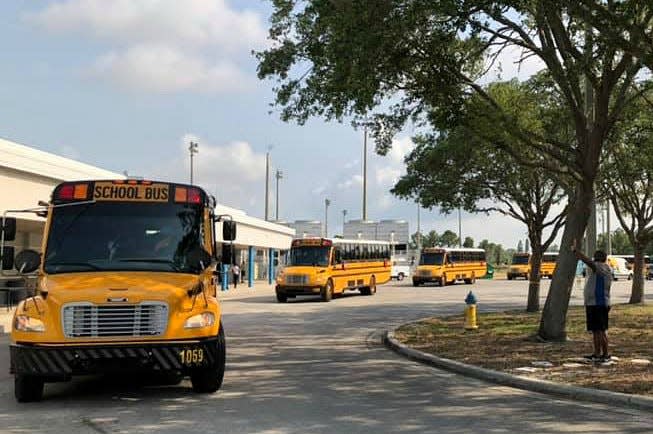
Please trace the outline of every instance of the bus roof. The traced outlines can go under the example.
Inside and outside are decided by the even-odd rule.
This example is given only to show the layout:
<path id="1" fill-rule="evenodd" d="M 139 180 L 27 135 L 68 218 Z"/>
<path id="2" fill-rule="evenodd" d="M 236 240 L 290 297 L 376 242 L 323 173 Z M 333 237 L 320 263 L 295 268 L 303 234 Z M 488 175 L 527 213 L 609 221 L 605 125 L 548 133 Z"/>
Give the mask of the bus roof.
<path id="1" fill-rule="evenodd" d="M 308 237 L 304 238 L 298 238 L 292 241 L 292 246 L 299 245 L 297 246 L 306 245 L 326 245 L 349 244 L 388 245 L 391 243 L 384 241 L 372 240 L 354 239 L 330 238 L 314 237 Z"/>
<path id="2" fill-rule="evenodd" d="M 439 247 L 429 247 L 421 249 L 423 250 L 421 251 L 427 253 L 444 252 L 485 252 L 485 250 L 484 249 L 476 248 L 459 248 Z"/>

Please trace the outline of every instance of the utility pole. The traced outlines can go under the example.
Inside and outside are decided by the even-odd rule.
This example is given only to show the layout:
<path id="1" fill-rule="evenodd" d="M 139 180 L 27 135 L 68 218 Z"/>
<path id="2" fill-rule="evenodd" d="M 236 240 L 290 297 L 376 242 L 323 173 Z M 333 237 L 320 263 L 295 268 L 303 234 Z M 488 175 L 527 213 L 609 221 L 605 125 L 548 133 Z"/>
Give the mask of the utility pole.
<path id="1" fill-rule="evenodd" d="M 268 147 L 268 151 L 266 153 L 266 164 L 265 187 L 265 220 L 268 221 L 269 219 L 269 182 L 270 160 L 270 147 Z"/>
<path id="2" fill-rule="evenodd" d="M 276 221 L 279 221 L 279 182 L 283 177 L 283 173 L 281 170 L 277 169 L 275 174 L 276 182 Z"/>
<path id="3" fill-rule="evenodd" d="M 324 224 L 325 232 L 325 238 L 329 237 L 328 236 L 328 208 L 331 203 L 331 202 L 327 197 L 325 200 L 325 226 Z"/>
<path id="4" fill-rule="evenodd" d="M 610 216 L 610 201 L 609 198 L 606 202 L 606 225 L 607 233 L 606 231 L 607 241 L 607 254 L 610 255 L 612 254 L 612 241 L 611 237 Z"/>
<path id="5" fill-rule="evenodd" d="M 366 202 L 367 196 L 366 192 L 367 184 L 367 123 L 364 126 L 364 132 L 363 155 L 363 191 L 362 214 L 362 220 L 365 221 L 367 220 L 367 209 Z"/>
<path id="6" fill-rule="evenodd" d="M 343 228 L 342 233 L 344 239 L 345 236 L 345 227 L 347 211 L 348 210 L 344 209 L 342 210 L 343 218 Z"/>
<path id="7" fill-rule="evenodd" d="M 188 148 L 190 155 L 190 183 L 192 186 L 194 182 L 193 175 L 193 162 L 194 154 L 198 153 L 198 143 L 191 141 L 190 140 L 189 148 Z"/>
<path id="8" fill-rule="evenodd" d="M 422 242 L 421 238 L 420 217 L 420 213 L 421 207 L 418 201 L 417 203 L 417 246 L 418 254 L 420 250 L 421 252 L 421 242 Z"/>
<path id="9" fill-rule="evenodd" d="M 462 238 L 461 219 L 461 209 L 459 206 L 458 211 L 458 230 L 459 244 L 459 248 L 462 247 Z"/>

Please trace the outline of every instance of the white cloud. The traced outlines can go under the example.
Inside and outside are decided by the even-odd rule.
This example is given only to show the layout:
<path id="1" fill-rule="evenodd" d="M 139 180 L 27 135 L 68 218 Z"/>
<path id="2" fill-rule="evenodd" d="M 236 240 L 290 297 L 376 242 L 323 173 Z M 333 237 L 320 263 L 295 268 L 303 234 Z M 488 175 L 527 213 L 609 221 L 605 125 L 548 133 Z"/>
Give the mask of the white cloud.
<path id="1" fill-rule="evenodd" d="M 546 67 L 543 61 L 538 57 L 532 56 L 520 61 L 524 56 L 524 52 L 522 48 L 514 46 L 510 46 L 505 48 L 499 55 L 493 66 L 483 78 L 479 82 L 486 83 L 497 80 L 509 80 L 513 78 L 517 78 L 524 81 L 534 74 Z"/>
<path id="2" fill-rule="evenodd" d="M 390 166 L 385 167 L 381 167 L 376 169 L 375 173 L 376 177 L 376 182 L 380 185 L 386 186 L 387 185 L 394 185 L 399 179 L 402 173 L 402 169 Z"/>
<path id="3" fill-rule="evenodd" d="M 251 86 L 255 82 L 252 71 L 246 74 L 244 64 L 251 62 L 250 50 L 265 47 L 266 29 L 260 15 L 252 11 L 234 9 L 224 0 L 112 0 L 65 0 L 50 4 L 39 11 L 25 16 L 26 20 L 36 26 L 58 34 L 74 34 L 86 38 L 94 38 L 109 46 L 108 51 L 98 55 L 87 69 L 91 76 L 108 79 L 128 88 L 159 92 L 172 92 L 185 91 L 212 92 L 239 91 Z"/>
<path id="4" fill-rule="evenodd" d="M 237 208 L 251 210 L 255 204 L 263 204 L 265 171 L 265 153 L 256 153 L 249 143 L 242 141 L 237 141 L 221 144 L 213 144 L 205 139 L 191 134 L 183 135 L 179 146 L 175 146 L 169 153 L 171 155 L 164 164 L 158 167 L 148 167 L 132 171 L 149 179 L 162 179 L 187 183 L 189 179 L 189 153 L 188 148 L 190 140 L 198 143 L 198 153 L 194 155 L 194 183 L 201 186 L 208 192 L 216 196 L 218 202 Z"/>
<path id="5" fill-rule="evenodd" d="M 363 182 L 363 178 L 362 175 L 353 175 L 348 179 L 343 182 L 341 182 L 337 184 L 337 188 L 340 190 L 348 190 L 355 186 L 362 186 Z"/>
<path id="6" fill-rule="evenodd" d="M 213 64 L 208 64 L 200 57 L 190 56 L 172 47 L 160 46 L 138 45 L 121 52 L 110 52 L 98 58 L 95 63 L 88 71 L 88 75 L 108 79 L 128 88 L 159 92 L 189 91 L 208 92 L 232 92 L 247 89 L 246 84 L 251 80 L 243 78 L 244 74 L 237 66 L 228 62 Z"/>

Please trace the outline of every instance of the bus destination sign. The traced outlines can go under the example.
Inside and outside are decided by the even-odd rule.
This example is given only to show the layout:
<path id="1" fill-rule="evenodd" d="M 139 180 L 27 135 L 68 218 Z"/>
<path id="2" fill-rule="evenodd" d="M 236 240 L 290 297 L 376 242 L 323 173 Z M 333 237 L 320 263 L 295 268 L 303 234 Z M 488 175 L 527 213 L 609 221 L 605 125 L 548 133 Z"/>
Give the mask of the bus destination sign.
<path id="1" fill-rule="evenodd" d="M 128 201 L 151 202 L 168 202 L 169 196 L 169 184 L 115 184 L 111 182 L 96 182 L 94 186 L 93 195 L 93 199 L 97 201 Z"/>

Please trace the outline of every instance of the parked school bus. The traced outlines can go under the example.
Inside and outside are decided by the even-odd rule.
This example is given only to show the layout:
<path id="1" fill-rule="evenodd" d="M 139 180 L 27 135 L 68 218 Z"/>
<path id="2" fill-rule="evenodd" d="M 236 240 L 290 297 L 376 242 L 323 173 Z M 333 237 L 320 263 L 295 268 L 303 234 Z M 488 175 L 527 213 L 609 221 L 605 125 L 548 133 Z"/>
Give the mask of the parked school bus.
<path id="1" fill-rule="evenodd" d="M 289 298 L 294 298 L 299 295 L 320 295 L 322 301 L 328 302 L 336 295 L 342 294 L 347 290 L 359 290 L 362 295 L 375 295 L 377 285 L 387 283 L 390 279 L 391 264 L 390 259 L 390 246 L 388 242 L 378 241 L 314 238 L 293 239 L 288 258 L 288 264 L 276 278 L 276 295 L 278 302 L 284 303 Z"/>
<path id="2" fill-rule="evenodd" d="M 540 275 L 542 278 L 546 277 L 552 279 L 554 273 L 556 268 L 556 264 L 558 257 L 558 252 L 547 252 L 543 254 L 542 261 L 540 269 L 541 270 Z"/>
<path id="3" fill-rule="evenodd" d="M 115 372 L 159 373 L 179 380 L 189 374 L 195 392 L 214 392 L 220 388 L 224 376 L 226 346 L 220 306 L 216 297 L 215 267 L 216 259 L 214 200 L 198 187 L 151 181 L 69 181 L 56 187 L 49 204 L 41 213 L 47 213 L 41 256 L 32 250 L 16 256 L 23 273 L 39 270 L 35 294 L 18 305 L 14 316 L 10 344 L 11 371 L 15 377 L 15 395 L 18 401 L 41 400 L 45 382 L 65 381 L 76 375 Z M 15 236 L 15 218 L 2 218 L 3 253 L 11 247 L 3 245 Z M 235 223 L 223 222 L 223 237 L 229 241 L 235 238 Z"/>
<path id="4" fill-rule="evenodd" d="M 423 283 L 430 282 L 437 282 L 442 286 L 453 283 L 458 280 L 463 280 L 467 284 L 473 284 L 477 278 L 481 278 L 485 276 L 487 269 L 485 254 L 484 249 L 458 248 L 424 248 L 421 253 L 419 263 L 412 277 L 414 287 Z"/>

